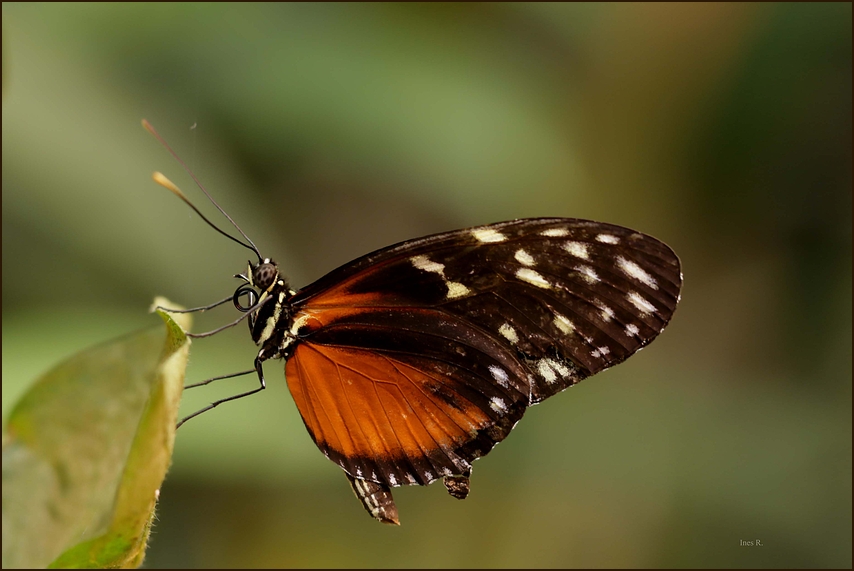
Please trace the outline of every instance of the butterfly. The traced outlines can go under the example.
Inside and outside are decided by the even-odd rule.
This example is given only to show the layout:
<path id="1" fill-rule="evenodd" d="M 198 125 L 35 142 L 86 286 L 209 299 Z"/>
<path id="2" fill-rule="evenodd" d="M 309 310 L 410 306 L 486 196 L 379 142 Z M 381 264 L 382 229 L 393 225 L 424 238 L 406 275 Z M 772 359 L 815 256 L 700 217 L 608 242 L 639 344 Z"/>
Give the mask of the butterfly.
<path id="1" fill-rule="evenodd" d="M 271 359 L 284 359 L 288 387 L 308 432 L 320 451 L 343 470 L 358 499 L 371 516 L 384 523 L 400 524 L 391 489 L 403 485 L 426 485 L 441 478 L 450 495 L 461 500 L 468 496 L 473 463 L 506 438 L 528 408 L 594 374 L 620 363 L 654 340 L 671 319 L 679 301 L 682 279 L 680 260 L 666 244 L 645 234 L 613 224 L 570 218 L 530 218 L 468 228 L 401 242 L 368 254 L 338 268 L 299 291 L 292 289 L 274 261 L 263 257 L 245 234 L 246 243 L 216 229 L 255 252 L 259 259 L 236 277 L 243 281 L 230 298 L 247 319 L 253 341 L 259 346 L 254 369 L 221 378 L 257 372 L 261 387 L 214 403 L 188 417 L 184 421 L 224 402 L 259 392 L 265 385 L 261 363 Z M 181 192 L 180 197 L 200 214 Z"/>

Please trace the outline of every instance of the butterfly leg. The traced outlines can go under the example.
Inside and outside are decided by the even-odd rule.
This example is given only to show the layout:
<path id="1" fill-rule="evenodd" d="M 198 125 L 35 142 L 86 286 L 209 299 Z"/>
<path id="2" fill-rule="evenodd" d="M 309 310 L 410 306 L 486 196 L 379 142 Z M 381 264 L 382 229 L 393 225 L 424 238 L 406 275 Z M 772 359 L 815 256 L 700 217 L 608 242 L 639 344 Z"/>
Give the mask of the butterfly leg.
<path id="1" fill-rule="evenodd" d="M 176 429 L 183 425 L 187 421 L 223 403 L 245 397 L 257 393 L 266 388 L 266 383 L 263 375 L 261 355 L 255 358 L 255 370 L 258 375 L 260 383 L 260 387 L 237 395 L 216 401 L 186 417 L 177 423 Z M 231 376 L 238 376 L 249 373 L 250 371 L 245 372 L 212 379 L 191 386 L 196 386 L 207 383 L 220 378 L 227 378 Z"/>
<path id="2" fill-rule="evenodd" d="M 385 485 L 351 477 L 349 474 L 345 474 L 350 482 L 352 488 L 355 494 L 370 515 L 382 523 L 400 525 L 399 521 L 398 512 L 389 487 Z"/>
<path id="3" fill-rule="evenodd" d="M 184 390 L 197 387 L 206 385 L 214 381 L 246 375 L 255 372 L 255 368 L 249 370 L 220 376 L 211 378 L 200 382 L 189 385 L 183 387 Z"/>

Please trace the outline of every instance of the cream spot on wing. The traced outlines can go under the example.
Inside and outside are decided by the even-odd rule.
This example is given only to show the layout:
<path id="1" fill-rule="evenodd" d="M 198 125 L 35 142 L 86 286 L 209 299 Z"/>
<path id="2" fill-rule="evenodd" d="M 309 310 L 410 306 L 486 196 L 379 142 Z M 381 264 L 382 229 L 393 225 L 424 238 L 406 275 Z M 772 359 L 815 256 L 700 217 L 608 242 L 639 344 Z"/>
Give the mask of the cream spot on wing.
<path id="1" fill-rule="evenodd" d="M 627 334 L 628 335 L 632 337 L 638 336 L 639 332 L 639 328 L 635 325 L 633 324 L 630 324 L 626 325 L 625 330 Z"/>
<path id="2" fill-rule="evenodd" d="M 570 370 L 565 366 L 561 363 L 550 359 L 546 359 L 551 367 L 557 371 L 561 376 L 565 377 L 570 374 Z"/>
<path id="3" fill-rule="evenodd" d="M 521 280 L 544 289 L 551 289 L 551 284 L 537 272 L 524 267 L 516 272 L 516 277 Z"/>
<path id="4" fill-rule="evenodd" d="M 562 246 L 568 253 L 576 257 L 583 259 L 589 259 L 588 245 L 580 242 L 571 241 L 566 243 Z"/>
<path id="5" fill-rule="evenodd" d="M 610 322 L 615 316 L 614 311 L 609 307 L 605 305 L 600 306 L 601 311 L 601 315 L 602 319 L 606 322 Z"/>
<path id="6" fill-rule="evenodd" d="M 544 358 L 539 361 L 538 366 L 538 370 L 541 376 L 550 384 L 555 383 L 559 375 L 565 378 L 569 376 L 571 372 L 566 366 L 561 363 L 550 358 Z"/>
<path id="7" fill-rule="evenodd" d="M 496 397 L 492 397 L 490 400 L 490 407 L 494 410 L 499 413 L 506 412 L 507 408 L 502 398 Z"/>
<path id="8" fill-rule="evenodd" d="M 636 292 L 630 292 L 627 296 L 628 301 L 632 303 L 637 309 L 644 313 L 649 314 L 656 312 L 655 306 L 653 305 L 639 294 Z"/>
<path id="9" fill-rule="evenodd" d="M 597 273 L 591 267 L 582 265 L 583 266 L 578 266 L 574 269 L 583 275 L 582 276 L 587 282 L 592 284 L 601 281 Z"/>
<path id="10" fill-rule="evenodd" d="M 573 323 L 568 319 L 564 316 L 556 313 L 553 322 L 555 326 L 565 334 L 571 334 L 575 328 Z"/>
<path id="11" fill-rule="evenodd" d="M 555 370 L 551 367 L 549 363 L 549 359 L 541 359 L 538 364 L 538 370 L 541 376 L 545 379 L 547 383 L 553 383 L 557 380 L 557 376 Z"/>
<path id="12" fill-rule="evenodd" d="M 639 281 L 653 289 L 658 289 L 657 283 L 655 279 L 636 263 L 619 256 L 617 259 L 617 264 L 620 269 L 629 276 Z"/>
<path id="13" fill-rule="evenodd" d="M 518 249 L 515 254 L 515 259 L 522 264 L 527 266 L 531 266 L 535 264 L 533 257 L 529 254 L 523 249 Z"/>
<path id="14" fill-rule="evenodd" d="M 611 244 L 619 244 L 619 238 L 615 236 L 607 234 L 601 234 L 596 237 L 596 240 L 602 243 Z"/>
<path id="15" fill-rule="evenodd" d="M 417 268 L 421 270 L 442 275 L 444 275 L 444 265 L 442 264 L 431 261 L 427 256 L 421 255 L 410 258 L 411 263 Z"/>
<path id="16" fill-rule="evenodd" d="M 499 326 L 499 334 L 500 334 L 513 344 L 516 344 L 518 341 L 518 336 L 514 328 L 506 323 Z"/>
<path id="17" fill-rule="evenodd" d="M 461 297 L 467 295 L 472 292 L 463 284 L 458 282 L 446 281 L 445 283 L 448 288 L 448 292 L 447 297 L 450 299 Z"/>
<path id="18" fill-rule="evenodd" d="M 483 243 L 487 243 L 500 242 L 506 240 L 506 236 L 491 228 L 483 228 L 472 230 L 472 235 L 479 241 Z"/>
<path id="19" fill-rule="evenodd" d="M 494 379 L 503 387 L 507 388 L 509 385 L 509 379 L 508 375 L 504 370 L 499 367 L 495 365 L 490 365 L 488 368 Z"/>
<path id="20" fill-rule="evenodd" d="M 553 229 L 548 229 L 541 232 L 540 235 L 550 237 L 563 237 L 569 234 L 568 229 L 562 228 L 551 228 Z"/>
<path id="21" fill-rule="evenodd" d="M 391 485 L 393 486 L 397 486 L 397 482 L 396 478 L 394 474 L 390 474 L 388 478 Z"/>

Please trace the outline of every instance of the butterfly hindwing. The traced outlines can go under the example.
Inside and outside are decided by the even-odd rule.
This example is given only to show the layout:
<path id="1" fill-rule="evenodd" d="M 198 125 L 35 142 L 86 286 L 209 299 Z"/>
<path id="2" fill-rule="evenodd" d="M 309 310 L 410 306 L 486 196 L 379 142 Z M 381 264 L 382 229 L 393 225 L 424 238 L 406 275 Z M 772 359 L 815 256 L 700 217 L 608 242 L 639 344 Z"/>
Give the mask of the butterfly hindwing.
<path id="1" fill-rule="evenodd" d="M 301 330 L 305 338 L 288 361 L 286 371 L 289 387 L 308 429 L 320 449 L 353 476 L 391 485 L 426 484 L 442 476 L 468 474 L 473 460 L 491 449 L 495 442 L 502 440 L 522 415 L 530 402 L 526 370 L 507 347 L 459 318 L 428 309 L 373 308 L 363 311 L 331 316 L 332 322 L 323 323 L 334 310 L 320 312 Z"/>

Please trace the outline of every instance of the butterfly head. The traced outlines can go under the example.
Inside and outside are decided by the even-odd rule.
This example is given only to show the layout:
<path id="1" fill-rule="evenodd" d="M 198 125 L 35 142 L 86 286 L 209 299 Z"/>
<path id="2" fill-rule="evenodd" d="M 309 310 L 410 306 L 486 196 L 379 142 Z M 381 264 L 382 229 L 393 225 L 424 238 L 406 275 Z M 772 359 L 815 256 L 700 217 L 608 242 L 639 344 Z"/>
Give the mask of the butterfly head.
<path id="1" fill-rule="evenodd" d="M 275 283 L 279 275 L 278 268 L 275 262 L 269 258 L 265 258 L 254 265 L 250 262 L 248 268 L 249 284 L 257 288 L 262 291 L 270 291 Z"/>
<path id="2" fill-rule="evenodd" d="M 271 258 L 263 258 L 254 264 L 249 260 L 245 273 L 237 274 L 233 277 L 242 279 L 245 283 L 236 289 L 234 296 L 234 305 L 241 311 L 248 311 L 259 299 L 263 299 L 265 294 L 270 294 L 278 283 L 286 288 L 286 283 L 280 277 L 277 265 Z M 248 304 L 242 302 L 244 296 L 248 296 Z"/>
<path id="3" fill-rule="evenodd" d="M 233 277 L 239 278 L 245 281 L 247 285 L 262 291 L 270 292 L 279 277 L 279 273 L 277 264 L 269 258 L 264 258 L 254 265 L 250 260 L 248 263 L 246 273 L 237 274 Z"/>

